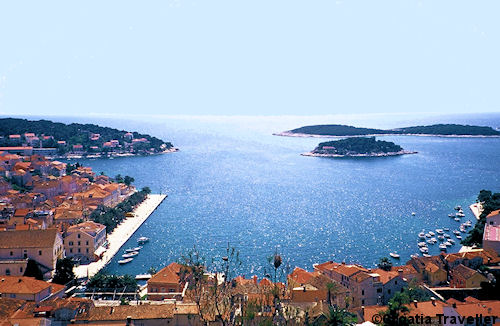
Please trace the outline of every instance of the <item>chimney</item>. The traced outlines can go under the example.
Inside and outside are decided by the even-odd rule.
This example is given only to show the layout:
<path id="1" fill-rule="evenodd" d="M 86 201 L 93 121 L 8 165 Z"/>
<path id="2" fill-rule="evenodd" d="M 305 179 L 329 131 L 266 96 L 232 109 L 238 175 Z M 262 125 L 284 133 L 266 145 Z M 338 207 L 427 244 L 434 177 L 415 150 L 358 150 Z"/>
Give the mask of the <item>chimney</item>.
<path id="1" fill-rule="evenodd" d="M 402 277 L 403 273 L 403 270 L 402 269 L 398 269 L 398 275 Z"/>
<path id="2" fill-rule="evenodd" d="M 258 275 L 253 275 L 252 280 L 253 278 L 254 284 L 257 284 L 258 279 L 257 276 Z"/>
<path id="3" fill-rule="evenodd" d="M 361 317 L 364 318 L 365 306 L 363 306 L 365 305 L 361 306 Z"/>
<path id="4" fill-rule="evenodd" d="M 416 309 L 417 306 L 418 301 L 417 300 L 413 300 L 413 302 Z"/>
<path id="5" fill-rule="evenodd" d="M 132 317 L 131 316 L 127 316 L 126 323 L 127 326 L 128 326 L 132 325 L 131 321 Z"/>
<path id="6" fill-rule="evenodd" d="M 434 297 L 429 298 L 431 299 L 433 305 L 436 306 L 436 298 Z"/>

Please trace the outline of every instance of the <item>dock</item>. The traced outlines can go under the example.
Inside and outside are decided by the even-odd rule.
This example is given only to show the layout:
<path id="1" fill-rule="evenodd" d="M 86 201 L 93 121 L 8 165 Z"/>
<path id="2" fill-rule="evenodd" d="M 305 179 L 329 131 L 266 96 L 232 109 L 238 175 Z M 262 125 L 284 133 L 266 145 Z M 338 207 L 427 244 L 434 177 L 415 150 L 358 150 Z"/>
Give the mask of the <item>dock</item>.
<path id="1" fill-rule="evenodd" d="M 134 217 L 129 217 L 125 219 L 114 229 L 112 233 L 107 235 L 107 240 L 110 245 L 100 260 L 86 265 L 81 265 L 74 268 L 74 271 L 76 278 L 90 278 L 96 274 L 109 263 L 127 241 L 148 218 L 164 200 L 168 196 L 163 194 L 149 194 L 145 200 L 134 209 Z"/>

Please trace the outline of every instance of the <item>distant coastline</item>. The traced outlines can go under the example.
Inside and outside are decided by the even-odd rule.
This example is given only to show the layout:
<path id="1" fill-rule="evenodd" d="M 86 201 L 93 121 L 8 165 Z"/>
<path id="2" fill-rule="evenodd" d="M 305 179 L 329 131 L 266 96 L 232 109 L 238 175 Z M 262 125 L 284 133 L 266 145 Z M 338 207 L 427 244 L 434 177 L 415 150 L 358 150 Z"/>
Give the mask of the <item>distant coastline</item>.
<path id="1" fill-rule="evenodd" d="M 395 152 L 379 153 L 357 154 L 325 154 L 309 152 L 303 153 L 301 154 L 302 156 L 319 157 L 344 158 L 347 157 L 382 157 L 397 156 L 409 154 L 416 154 L 419 152 L 413 151 L 402 150 L 402 151 Z"/>
<path id="2" fill-rule="evenodd" d="M 271 134 L 275 136 L 290 137 L 294 137 L 325 138 L 342 138 L 359 137 L 366 136 L 370 137 L 379 136 L 409 136 L 432 137 L 455 138 L 500 138 L 500 135 L 453 135 L 431 134 L 412 134 L 408 133 L 404 134 L 398 133 L 374 134 L 369 134 L 347 135 L 327 135 L 313 134 L 299 133 L 295 133 L 291 131 L 286 131 L 278 133 Z"/>
<path id="3" fill-rule="evenodd" d="M 78 159 L 85 158 L 89 159 L 104 158 L 127 157 L 149 156 L 165 154 L 177 152 L 179 151 L 179 148 L 173 147 L 160 152 L 144 154 L 145 153 L 103 153 L 81 154 L 75 154 L 69 153 L 64 155 L 48 156 L 46 158 L 55 159 Z"/>

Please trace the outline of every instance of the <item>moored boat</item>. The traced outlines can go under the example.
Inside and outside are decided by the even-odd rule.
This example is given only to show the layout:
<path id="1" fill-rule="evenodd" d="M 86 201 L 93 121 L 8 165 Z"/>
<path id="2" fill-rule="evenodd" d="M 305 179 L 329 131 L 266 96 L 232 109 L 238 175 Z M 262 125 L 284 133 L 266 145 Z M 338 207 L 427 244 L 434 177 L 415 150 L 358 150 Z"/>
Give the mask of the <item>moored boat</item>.
<path id="1" fill-rule="evenodd" d="M 127 253 L 122 255 L 123 258 L 131 258 L 136 256 L 140 253 L 136 251 L 133 252 Z"/>
<path id="2" fill-rule="evenodd" d="M 125 264 L 130 262 L 134 259 L 132 258 L 125 258 L 127 259 L 119 260 L 118 263 L 121 264 Z"/>
<path id="3" fill-rule="evenodd" d="M 389 253 L 389 254 L 392 258 L 399 259 L 400 257 L 400 255 L 396 253 L 391 253 L 393 252 Z"/>
<path id="4" fill-rule="evenodd" d="M 142 237 L 138 238 L 137 242 L 140 244 L 142 244 L 148 242 L 150 239 L 146 237 Z"/>

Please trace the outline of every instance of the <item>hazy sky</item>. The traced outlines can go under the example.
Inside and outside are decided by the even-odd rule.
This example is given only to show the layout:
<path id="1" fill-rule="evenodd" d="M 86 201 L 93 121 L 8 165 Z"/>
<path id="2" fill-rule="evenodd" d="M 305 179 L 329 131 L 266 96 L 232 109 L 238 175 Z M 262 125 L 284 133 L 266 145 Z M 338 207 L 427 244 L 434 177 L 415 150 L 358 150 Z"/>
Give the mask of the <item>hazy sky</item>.
<path id="1" fill-rule="evenodd" d="M 431 1 L 265 0 L 239 1 L 235 0 L 95 1 L 0 1 L 0 114 L 82 114 L 91 113 L 134 114 L 303 115 L 393 112 L 500 112 L 500 1 Z"/>

